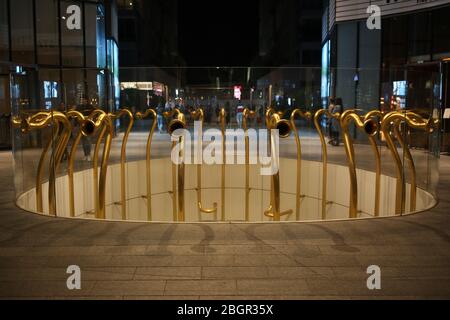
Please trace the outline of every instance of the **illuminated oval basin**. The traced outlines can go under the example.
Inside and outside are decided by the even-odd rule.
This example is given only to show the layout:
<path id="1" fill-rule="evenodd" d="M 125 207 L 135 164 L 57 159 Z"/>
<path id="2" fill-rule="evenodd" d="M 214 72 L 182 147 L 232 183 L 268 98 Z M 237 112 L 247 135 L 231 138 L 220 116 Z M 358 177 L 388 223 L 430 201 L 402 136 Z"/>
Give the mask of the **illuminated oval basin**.
<path id="1" fill-rule="evenodd" d="M 322 220 L 322 162 L 302 160 L 301 173 L 300 206 L 297 214 L 296 202 L 297 164 L 296 159 L 280 158 L 280 200 L 282 212 L 292 210 L 292 213 L 281 215 L 281 221 L 309 221 Z M 202 187 L 201 192 L 203 208 L 211 209 L 217 203 L 217 213 L 203 213 L 198 209 L 197 190 L 197 165 L 185 165 L 185 222 L 222 222 L 221 175 L 221 165 L 202 165 Z M 152 206 L 152 222 L 174 222 L 172 178 L 172 163 L 169 157 L 151 160 Z M 328 164 L 327 169 L 326 220 L 349 219 L 350 184 L 348 166 Z M 148 221 L 146 191 L 146 161 L 126 162 L 126 221 Z M 225 165 L 225 207 L 224 222 L 246 222 L 245 205 L 246 201 L 245 182 L 245 165 Z M 261 175 L 261 167 L 257 165 L 249 165 L 250 186 L 249 199 L 249 222 L 269 222 L 274 219 L 263 214 L 270 206 L 271 177 Z M 75 218 L 95 218 L 94 209 L 94 193 L 92 169 L 74 173 Z M 106 220 L 122 220 L 120 163 L 108 166 L 106 189 Z M 357 169 L 358 191 L 358 218 L 374 218 L 375 192 L 375 172 Z M 379 216 L 395 216 L 395 201 L 396 179 L 382 174 L 381 179 Z M 61 217 L 70 217 L 68 176 L 60 176 L 56 181 L 57 215 Z M 36 189 L 31 189 L 18 197 L 17 205 L 26 211 L 36 212 Z M 416 212 L 428 209 L 434 205 L 436 201 L 432 194 L 421 188 L 417 188 Z M 43 184 L 43 213 L 48 215 L 48 182 Z M 410 214 L 409 197 L 411 186 L 406 184 L 405 212 Z"/>

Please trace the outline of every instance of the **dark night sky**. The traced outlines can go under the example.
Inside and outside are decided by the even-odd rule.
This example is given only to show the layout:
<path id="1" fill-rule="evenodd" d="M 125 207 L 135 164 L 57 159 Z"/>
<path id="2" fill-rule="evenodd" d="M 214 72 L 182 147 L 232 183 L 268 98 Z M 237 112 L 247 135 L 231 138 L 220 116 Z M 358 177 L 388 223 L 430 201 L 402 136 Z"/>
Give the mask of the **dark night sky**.
<path id="1" fill-rule="evenodd" d="M 258 51 L 258 0 L 233 0 L 221 1 L 179 0 L 179 50 L 182 56 L 186 61 L 187 66 L 249 66 Z"/>

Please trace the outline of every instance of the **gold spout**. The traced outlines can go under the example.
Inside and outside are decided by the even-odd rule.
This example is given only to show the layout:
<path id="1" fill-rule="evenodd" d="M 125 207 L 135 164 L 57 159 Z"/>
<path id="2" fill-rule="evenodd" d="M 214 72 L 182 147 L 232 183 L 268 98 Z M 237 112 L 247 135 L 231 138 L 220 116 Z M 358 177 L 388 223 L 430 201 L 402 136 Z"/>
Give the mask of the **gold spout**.
<path id="1" fill-rule="evenodd" d="M 95 122 L 91 119 L 86 119 L 83 123 L 81 127 L 81 131 L 84 136 L 91 136 L 95 133 L 97 128 L 96 127 Z"/>
<path id="2" fill-rule="evenodd" d="M 186 128 L 186 122 L 184 114 L 178 109 L 176 108 L 169 112 L 165 112 L 164 115 L 166 119 L 170 119 L 170 121 L 168 125 L 168 133 L 171 134 L 176 130 L 178 129 L 182 129 Z"/>
<path id="3" fill-rule="evenodd" d="M 281 138 L 285 138 L 290 136 L 292 130 L 291 125 L 289 121 L 285 119 L 281 119 L 281 117 L 280 113 L 273 113 L 271 119 L 272 122 L 271 127 L 272 129 L 276 129 L 279 131 L 279 135 Z"/>
<path id="4" fill-rule="evenodd" d="M 147 194 L 146 198 L 147 202 L 147 220 L 152 222 L 152 199 L 151 188 L 152 190 L 151 181 L 151 146 L 154 133 L 157 123 L 157 115 L 154 109 L 149 108 L 143 114 L 139 112 L 136 113 L 136 119 L 139 120 L 144 119 L 151 115 L 153 120 L 151 128 L 147 139 L 146 150 L 146 180 Z"/>
<path id="5" fill-rule="evenodd" d="M 296 194 L 296 221 L 300 220 L 300 210 L 301 188 L 301 143 L 298 131 L 296 127 L 295 120 L 296 116 L 310 120 L 311 118 L 311 112 L 302 112 L 299 108 L 292 111 L 290 119 L 290 124 L 293 131 L 294 129 L 294 134 L 296 142 L 297 150 L 297 161 Z"/>

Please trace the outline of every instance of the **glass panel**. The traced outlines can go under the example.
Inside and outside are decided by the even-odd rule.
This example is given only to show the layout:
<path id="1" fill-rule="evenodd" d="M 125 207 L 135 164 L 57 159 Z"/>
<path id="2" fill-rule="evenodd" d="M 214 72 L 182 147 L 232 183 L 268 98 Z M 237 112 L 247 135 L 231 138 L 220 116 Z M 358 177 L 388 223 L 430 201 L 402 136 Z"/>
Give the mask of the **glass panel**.
<path id="1" fill-rule="evenodd" d="M 34 48 L 33 5 L 32 0 L 16 0 L 10 2 L 11 30 L 12 60 L 17 63 L 35 63 L 35 55 Z"/>
<path id="2" fill-rule="evenodd" d="M 231 67 L 193 68 L 124 68 L 120 70 L 121 108 L 129 109 L 135 122 L 131 128 L 130 113 L 103 114 L 94 108 L 106 108 L 105 77 L 102 69 L 62 69 L 63 84 L 62 99 L 66 105 L 58 105 L 59 87 L 47 83 L 58 79 L 58 72 L 40 69 L 38 82 L 32 72 L 18 68 L 14 74 L 12 84 L 14 116 L 34 115 L 37 106 L 65 111 L 77 109 L 86 115 L 110 117 L 112 126 L 110 155 L 108 160 L 108 175 L 100 179 L 105 141 L 101 130 L 85 120 L 83 127 L 87 136 L 80 136 L 80 124 L 72 118 L 72 133 L 67 150 L 74 151 L 74 195 L 76 199 L 73 216 L 81 218 L 99 218 L 114 219 L 156 221 L 274 221 L 279 212 L 281 221 L 300 221 L 346 219 L 356 217 L 368 218 L 375 216 L 375 203 L 379 204 L 379 216 L 394 216 L 428 208 L 436 201 L 433 196 L 438 178 L 437 161 L 439 138 L 428 132 L 431 117 L 440 117 L 436 107 L 439 100 L 439 72 L 431 67 L 424 66 L 397 70 L 383 70 L 383 81 L 393 98 L 395 113 L 390 113 L 388 118 L 380 119 L 380 114 L 364 119 L 364 125 L 349 126 L 335 118 L 338 111 L 348 111 L 351 107 L 343 108 L 339 97 L 324 104 L 321 98 L 321 68 L 235 68 Z M 47 126 L 25 133 L 15 129 L 14 148 L 17 176 L 21 181 L 17 187 L 20 206 L 35 210 L 36 175 L 39 159 L 45 147 L 52 137 L 59 141 L 62 132 Z M 70 216 L 67 153 L 57 171 L 58 216 Z M 171 131 L 181 127 L 187 128 L 184 148 L 186 162 L 184 168 L 171 162 L 172 150 Z M 255 113 L 246 123 L 249 130 L 249 152 L 253 151 L 249 166 L 245 166 L 244 107 Z M 199 131 L 194 114 L 200 107 L 204 112 L 203 144 L 193 139 Z M 272 174 L 263 174 L 262 168 L 269 168 L 271 152 L 279 150 L 279 162 L 274 162 Z M 267 125 L 280 129 L 279 145 L 274 135 L 268 140 Z M 42 181 L 44 195 L 50 177 L 47 159 Z M 226 112 L 223 122 L 227 135 L 225 143 L 221 143 L 221 108 Z M 380 200 L 375 202 L 377 169 L 380 174 Z M 353 110 L 355 117 L 346 119 L 353 123 L 369 110 Z M 152 108 L 157 115 L 141 119 L 139 113 Z M 346 153 L 353 144 L 356 163 L 355 167 Z M 201 198 L 202 208 L 212 209 L 217 202 L 217 211 L 207 213 L 199 209 L 197 201 Z M 204 150 L 198 167 L 195 162 L 196 148 Z M 367 75 L 367 69 L 350 69 L 344 71 Z M 153 129 L 151 152 L 147 154 L 148 138 Z M 222 166 L 222 146 L 227 150 L 226 164 Z M 49 198 L 44 196 L 44 213 L 48 213 Z M 40 91 L 41 104 L 36 103 L 33 94 Z M 343 97 L 355 88 L 340 88 Z M 245 199 L 249 195 L 249 210 L 246 216 Z M 377 133 L 375 124 L 381 122 L 383 131 Z M 198 170 L 201 170 L 201 189 L 198 188 Z M 397 178 L 403 188 L 397 194 Z M 293 119 L 295 127 L 290 122 L 293 110 L 297 110 Z M 164 112 L 178 114 L 176 120 Z M 354 138 L 356 131 L 361 134 L 357 142 Z M 185 208 L 183 219 L 181 207 L 183 199 Z M 106 190 L 104 199 L 97 191 Z M 249 190 L 246 185 L 247 171 L 249 175 Z M 94 160 L 100 166 L 94 171 Z M 100 200 L 106 210 L 98 207 Z M 340 74 L 341 69 L 329 72 Z M 149 202 L 154 210 L 149 213 Z M 219 147 L 212 148 L 214 140 Z M 305 117 L 310 111 L 312 118 Z M 401 206 L 398 212 L 397 201 Z"/>
<path id="3" fill-rule="evenodd" d="M 110 110 L 115 110 L 119 108 L 120 104 L 120 93 L 119 70 L 119 59 L 118 55 L 119 51 L 118 47 L 115 41 L 111 39 L 107 39 L 108 47 L 108 69 L 111 75 L 110 80 L 110 90 L 109 88 L 110 96 Z"/>
<path id="4" fill-rule="evenodd" d="M 107 98 L 105 90 L 106 89 L 105 80 L 105 70 L 88 70 L 86 74 L 87 94 L 87 98 L 90 104 L 95 108 L 99 108 L 107 111 L 106 102 L 106 98 Z"/>
<path id="5" fill-rule="evenodd" d="M 63 103 L 61 103 L 61 94 L 60 75 L 60 71 L 55 69 L 40 69 L 39 72 L 39 83 L 40 101 L 41 109 L 47 110 L 51 110 L 66 111 L 65 107 Z"/>
<path id="6" fill-rule="evenodd" d="M 356 71 L 357 51 L 356 45 L 357 27 L 358 27 L 357 23 L 346 23 L 338 26 L 338 40 L 337 65 L 340 66 L 337 70 L 336 91 L 336 96 L 342 99 L 344 108 L 350 108 L 355 106 L 355 100 L 357 75 Z"/>
<path id="7" fill-rule="evenodd" d="M 85 5 L 86 27 L 89 31 L 86 35 L 86 62 L 88 67 L 93 67 L 104 68 L 106 65 L 106 50 L 105 27 L 104 7 L 101 5 L 90 4 L 86 3 Z"/>
<path id="8" fill-rule="evenodd" d="M 380 48 L 381 44 L 381 30 L 369 30 L 366 26 L 366 21 L 360 22 L 359 29 L 359 68 L 357 84 L 357 101 L 356 105 L 360 108 L 367 111 L 378 108 L 379 102 L 379 85 L 381 58 L 381 52 Z"/>
<path id="9" fill-rule="evenodd" d="M 430 12 L 424 12 L 422 13 L 417 13 L 409 16 L 408 22 L 408 56 L 410 62 L 427 61 L 431 60 L 430 53 L 431 46 L 430 25 Z"/>
<path id="10" fill-rule="evenodd" d="M 0 74 L 0 148 L 11 147 L 11 126 L 10 128 L 11 116 L 10 94 L 9 87 L 9 75 L 4 75 Z"/>
<path id="11" fill-rule="evenodd" d="M 450 7 L 447 6 L 439 9 L 432 12 L 432 20 L 433 28 L 432 32 L 433 38 L 432 42 L 433 44 L 433 59 L 435 60 L 441 58 L 450 57 L 450 41 L 448 41 L 448 36 L 450 33 Z"/>
<path id="12" fill-rule="evenodd" d="M 63 77 L 63 99 L 66 105 L 70 109 L 77 109 L 82 102 L 82 100 L 85 96 L 84 70 L 80 69 L 76 69 L 72 70 L 68 69 L 62 71 Z"/>
<path id="13" fill-rule="evenodd" d="M 60 65 L 59 52 L 59 41 L 58 18 L 58 0 L 40 0 L 36 7 L 36 29 L 38 61 L 39 64 L 56 65 Z"/>
<path id="14" fill-rule="evenodd" d="M 5 61 L 9 60 L 9 37 L 8 16 L 8 1 L 6 0 L 0 0 L 0 61 Z"/>
<path id="15" fill-rule="evenodd" d="M 82 7 L 81 3 L 72 1 L 71 2 L 61 1 L 61 12 L 62 18 L 61 22 L 62 38 L 62 62 L 64 66 L 84 66 L 83 29 L 83 22 Z"/>
<path id="16" fill-rule="evenodd" d="M 382 48 L 383 54 L 383 62 L 384 72 L 393 71 L 389 68 L 393 66 L 404 65 L 406 62 L 407 50 L 408 46 L 407 41 L 407 37 L 404 36 L 408 33 L 407 26 L 407 16 L 396 16 L 398 17 L 387 18 L 382 20 L 382 38 L 383 44 Z"/>

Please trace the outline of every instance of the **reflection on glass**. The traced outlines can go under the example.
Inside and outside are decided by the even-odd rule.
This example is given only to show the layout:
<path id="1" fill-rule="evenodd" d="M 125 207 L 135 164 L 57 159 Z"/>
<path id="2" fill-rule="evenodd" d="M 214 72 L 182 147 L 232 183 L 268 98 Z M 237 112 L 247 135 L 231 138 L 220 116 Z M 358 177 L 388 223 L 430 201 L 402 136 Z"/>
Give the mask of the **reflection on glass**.
<path id="1" fill-rule="evenodd" d="M 68 68 L 63 71 L 63 99 L 69 109 L 75 108 L 81 103 L 81 99 L 85 97 L 84 74 L 84 70 L 80 69 L 69 70 Z"/>
<path id="2" fill-rule="evenodd" d="M 84 66 L 83 34 L 83 23 L 82 6 L 80 2 L 72 1 L 71 2 L 65 1 L 61 1 L 61 13 L 62 17 L 61 22 L 62 62 L 64 66 Z"/>
<path id="3" fill-rule="evenodd" d="M 36 28 L 37 46 L 38 62 L 39 64 L 54 65 L 60 65 L 59 54 L 59 41 L 58 18 L 58 0 L 40 0 L 38 5 L 36 7 Z"/>
<path id="4" fill-rule="evenodd" d="M 104 9 L 103 5 L 99 5 L 86 3 L 85 6 L 86 26 L 86 30 L 90 30 L 86 34 L 86 61 L 87 67 L 93 67 L 104 68 L 106 64 L 106 49 L 105 28 L 105 24 Z"/>
<path id="5" fill-rule="evenodd" d="M 50 110 L 52 109 L 57 110 L 60 106 L 61 97 L 60 93 L 59 74 L 59 70 L 53 69 L 39 69 L 40 97 L 40 109 Z M 61 111 L 66 111 L 64 110 L 58 110 Z"/>
<path id="6" fill-rule="evenodd" d="M 11 27 L 11 38 L 12 61 L 20 63 L 34 63 L 35 61 L 34 45 L 33 8 L 32 0 L 16 0 L 10 1 Z"/>
<path id="7" fill-rule="evenodd" d="M 7 0 L 0 0 L 0 61 L 5 61 L 9 60 L 9 39 L 8 18 L 8 9 Z"/>

